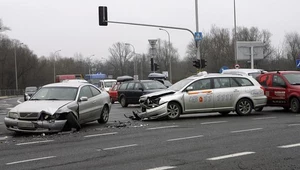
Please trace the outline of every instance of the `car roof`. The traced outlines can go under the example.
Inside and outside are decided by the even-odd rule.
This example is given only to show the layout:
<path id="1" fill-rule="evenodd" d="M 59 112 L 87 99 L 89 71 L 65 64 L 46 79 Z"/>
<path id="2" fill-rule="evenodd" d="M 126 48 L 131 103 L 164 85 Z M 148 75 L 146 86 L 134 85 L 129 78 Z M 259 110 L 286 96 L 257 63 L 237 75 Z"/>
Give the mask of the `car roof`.
<path id="1" fill-rule="evenodd" d="M 187 78 L 188 79 L 197 79 L 208 78 L 223 77 L 246 77 L 242 75 L 229 74 L 213 73 L 208 73 L 210 74 L 202 75 L 194 75 Z"/>
<path id="2" fill-rule="evenodd" d="M 81 82 L 70 82 L 68 83 L 53 83 L 42 86 L 45 87 L 73 87 L 77 88 L 84 85 L 88 84 L 90 85 L 92 84 Z"/>
<path id="3" fill-rule="evenodd" d="M 271 71 L 266 73 L 267 75 L 267 73 L 272 74 L 278 74 L 276 73 L 283 74 L 296 73 L 300 73 L 300 71 Z"/>
<path id="4" fill-rule="evenodd" d="M 256 73 L 264 71 L 263 69 L 249 69 L 243 68 L 245 69 L 241 68 L 243 69 L 231 69 L 223 70 L 222 74 L 223 73 L 227 73 L 236 72 L 247 73 L 245 74 L 252 73 Z"/>
<path id="5" fill-rule="evenodd" d="M 108 82 L 116 82 L 118 80 L 114 79 L 104 79 L 99 81 Z"/>

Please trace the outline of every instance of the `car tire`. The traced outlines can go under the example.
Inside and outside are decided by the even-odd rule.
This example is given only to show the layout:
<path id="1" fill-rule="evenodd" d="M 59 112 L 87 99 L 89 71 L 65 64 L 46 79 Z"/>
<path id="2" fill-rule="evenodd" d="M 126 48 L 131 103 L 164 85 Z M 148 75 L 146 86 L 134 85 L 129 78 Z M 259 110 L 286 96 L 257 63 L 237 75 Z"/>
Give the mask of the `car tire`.
<path id="1" fill-rule="evenodd" d="M 99 120 L 98 118 L 98 123 L 103 124 L 108 122 L 109 116 L 109 110 L 108 106 L 105 105 L 102 110 L 100 116 Z"/>
<path id="2" fill-rule="evenodd" d="M 291 111 L 294 113 L 299 113 L 300 109 L 300 104 L 298 99 L 294 97 L 294 98 L 291 99 L 290 104 Z"/>
<path id="3" fill-rule="evenodd" d="M 182 110 L 181 111 L 181 107 L 178 103 L 174 102 L 170 102 L 167 107 L 168 117 L 167 115 L 168 119 L 175 120 L 173 119 L 178 119 L 181 114 Z"/>
<path id="4" fill-rule="evenodd" d="M 263 109 L 263 107 L 258 107 L 253 109 L 256 110 L 254 111 L 261 112 Z"/>
<path id="5" fill-rule="evenodd" d="M 127 107 L 128 105 L 126 101 L 126 99 L 123 95 L 120 100 L 121 106 L 123 107 Z"/>
<path id="6" fill-rule="evenodd" d="M 251 114 L 251 112 L 253 108 L 252 103 L 249 99 L 245 98 L 243 98 L 239 100 L 236 105 L 236 113 L 241 116 L 247 115 Z"/>
<path id="7" fill-rule="evenodd" d="M 67 121 L 65 127 L 74 128 L 78 131 L 82 128 L 81 127 L 75 116 L 74 117 L 73 113 L 68 113 L 66 119 L 67 117 Z"/>
<path id="8" fill-rule="evenodd" d="M 223 111 L 218 113 L 220 113 L 220 114 L 224 116 L 228 115 L 231 111 Z"/>

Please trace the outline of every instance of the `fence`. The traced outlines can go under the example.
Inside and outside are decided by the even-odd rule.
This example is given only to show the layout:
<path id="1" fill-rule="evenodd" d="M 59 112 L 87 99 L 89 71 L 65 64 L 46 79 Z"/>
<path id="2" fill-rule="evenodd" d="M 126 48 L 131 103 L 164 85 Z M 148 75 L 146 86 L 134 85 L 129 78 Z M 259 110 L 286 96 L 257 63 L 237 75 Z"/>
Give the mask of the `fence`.
<path id="1" fill-rule="evenodd" d="M 24 93 L 24 89 L 18 89 L 20 90 L 12 89 L 8 89 L 4 90 L 0 90 L 0 96 L 14 96 L 23 95 Z"/>

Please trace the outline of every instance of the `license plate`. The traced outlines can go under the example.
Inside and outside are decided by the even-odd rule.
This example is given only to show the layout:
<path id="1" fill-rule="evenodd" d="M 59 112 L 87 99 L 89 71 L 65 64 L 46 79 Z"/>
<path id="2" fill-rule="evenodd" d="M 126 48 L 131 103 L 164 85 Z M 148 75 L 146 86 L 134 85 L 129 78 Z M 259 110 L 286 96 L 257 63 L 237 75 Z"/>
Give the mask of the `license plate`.
<path id="1" fill-rule="evenodd" d="M 33 124 L 30 122 L 18 122 L 18 127 L 23 128 L 34 128 L 34 124 Z"/>

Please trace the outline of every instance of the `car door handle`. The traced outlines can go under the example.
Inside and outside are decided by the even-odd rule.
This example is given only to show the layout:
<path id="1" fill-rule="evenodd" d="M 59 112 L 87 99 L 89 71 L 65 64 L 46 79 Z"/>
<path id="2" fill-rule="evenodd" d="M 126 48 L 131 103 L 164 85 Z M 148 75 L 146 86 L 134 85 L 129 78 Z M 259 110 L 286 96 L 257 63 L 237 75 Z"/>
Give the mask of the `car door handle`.
<path id="1" fill-rule="evenodd" d="M 94 104 L 97 102 L 95 101 L 91 102 Z"/>

